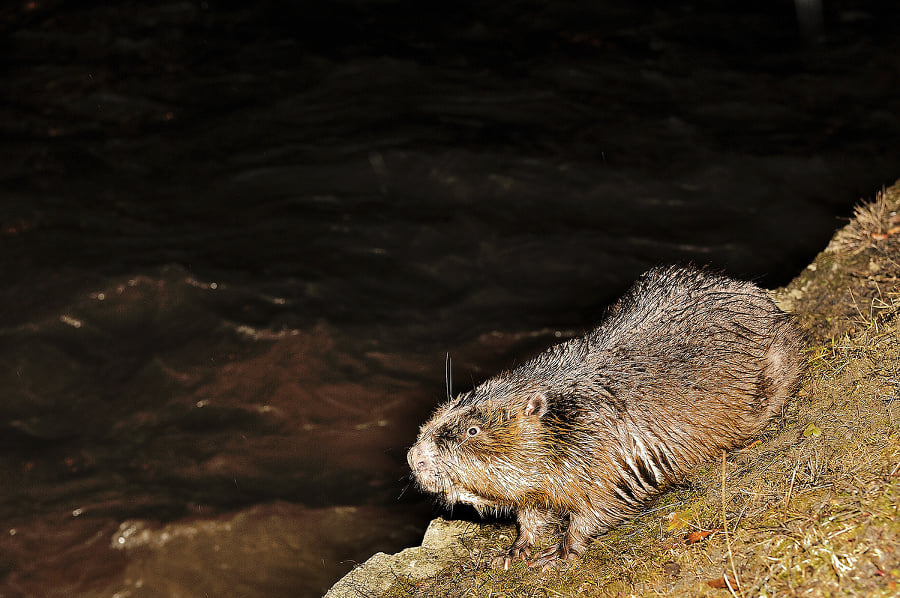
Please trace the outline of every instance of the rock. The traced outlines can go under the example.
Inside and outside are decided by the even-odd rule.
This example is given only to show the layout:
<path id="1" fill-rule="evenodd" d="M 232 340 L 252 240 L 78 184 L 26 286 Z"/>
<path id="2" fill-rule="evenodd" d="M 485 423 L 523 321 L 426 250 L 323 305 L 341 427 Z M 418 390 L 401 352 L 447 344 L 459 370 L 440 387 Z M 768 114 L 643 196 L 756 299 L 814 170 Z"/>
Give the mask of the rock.
<path id="1" fill-rule="evenodd" d="M 411 579 L 419 579 L 432 576 L 444 568 L 453 560 L 466 554 L 467 550 L 460 541 L 460 537 L 471 529 L 471 523 L 460 521 L 448 521 L 441 518 L 433 519 L 425 533 L 421 546 L 408 548 L 398 553 L 390 555 L 380 552 L 375 554 L 364 563 L 347 574 L 326 593 L 325 598 L 355 598 L 380 595 L 390 587 L 397 577 L 402 576 Z"/>

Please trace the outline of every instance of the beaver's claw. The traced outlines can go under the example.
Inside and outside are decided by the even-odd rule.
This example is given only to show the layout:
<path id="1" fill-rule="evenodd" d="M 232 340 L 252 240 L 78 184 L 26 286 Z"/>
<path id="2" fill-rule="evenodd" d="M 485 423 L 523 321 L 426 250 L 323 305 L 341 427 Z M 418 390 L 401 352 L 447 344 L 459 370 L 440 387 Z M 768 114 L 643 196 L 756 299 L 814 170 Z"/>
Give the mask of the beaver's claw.
<path id="1" fill-rule="evenodd" d="M 564 546 L 563 542 L 559 543 L 538 553 L 533 561 L 529 564 L 529 567 L 541 567 L 543 571 L 552 568 L 565 568 L 578 559 L 579 554 L 573 550 Z"/>
<path id="2" fill-rule="evenodd" d="M 509 570 L 509 567 L 512 561 L 516 559 L 525 561 L 531 553 L 531 546 L 526 546 L 518 547 L 512 546 L 506 553 L 495 558 L 492 562 L 492 568 L 497 569 L 502 567 L 505 570 Z"/>

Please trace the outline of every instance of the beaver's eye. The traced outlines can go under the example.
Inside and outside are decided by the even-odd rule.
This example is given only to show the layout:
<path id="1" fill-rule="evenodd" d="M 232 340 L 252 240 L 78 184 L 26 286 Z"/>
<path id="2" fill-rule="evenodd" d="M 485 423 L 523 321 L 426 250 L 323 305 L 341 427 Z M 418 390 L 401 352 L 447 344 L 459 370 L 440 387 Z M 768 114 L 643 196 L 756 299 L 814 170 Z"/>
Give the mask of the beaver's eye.
<path id="1" fill-rule="evenodd" d="M 471 425 L 467 430 L 467 436 L 470 437 L 476 436 L 480 431 L 480 427 L 476 425 Z"/>

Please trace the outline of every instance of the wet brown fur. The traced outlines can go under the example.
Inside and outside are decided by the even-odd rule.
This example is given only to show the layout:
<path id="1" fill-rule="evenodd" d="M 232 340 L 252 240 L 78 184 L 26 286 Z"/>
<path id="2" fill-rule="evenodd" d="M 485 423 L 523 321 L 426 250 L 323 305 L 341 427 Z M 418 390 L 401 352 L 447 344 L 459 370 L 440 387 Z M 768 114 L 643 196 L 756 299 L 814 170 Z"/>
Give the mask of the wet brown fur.
<path id="1" fill-rule="evenodd" d="M 559 524 L 566 529 L 559 544 L 537 555 L 536 564 L 548 564 L 557 559 L 571 560 L 583 553 L 590 538 L 640 511 L 648 498 L 683 478 L 691 469 L 724 451 L 741 446 L 757 435 L 782 408 L 797 386 L 801 368 L 801 338 L 790 316 L 780 311 L 760 287 L 694 268 L 671 267 L 649 270 L 611 309 L 597 330 L 553 347 L 513 370 L 505 372 L 448 402 L 423 426 L 407 457 L 418 485 L 449 504 L 463 501 L 482 511 L 516 512 L 520 534 L 500 562 L 506 567 L 513 558 L 527 558 L 544 526 Z"/>

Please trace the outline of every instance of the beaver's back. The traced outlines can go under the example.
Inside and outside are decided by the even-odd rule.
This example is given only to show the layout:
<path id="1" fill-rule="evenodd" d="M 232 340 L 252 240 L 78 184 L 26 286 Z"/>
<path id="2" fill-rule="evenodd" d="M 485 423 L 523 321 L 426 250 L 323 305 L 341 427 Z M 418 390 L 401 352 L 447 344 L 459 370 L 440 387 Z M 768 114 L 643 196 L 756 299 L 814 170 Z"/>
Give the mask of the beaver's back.
<path id="1" fill-rule="evenodd" d="M 600 326 L 589 334 L 554 347 L 511 373 L 511 380 L 544 380 L 543 388 L 548 397 L 566 395 L 565 407 L 570 412 L 557 414 L 580 431 L 594 429 L 620 436 L 616 451 L 648 452 L 666 478 L 677 479 L 687 470 L 726 449 L 736 448 L 758 434 L 775 414 L 779 414 L 799 381 L 801 338 L 790 316 L 778 309 L 766 292 L 754 285 L 693 268 L 671 267 L 654 269 L 644 274 L 610 311 Z M 563 432 L 555 440 L 566 446 L 574 437 Z M 600 450 L 589 443 L 573 450 L 587 452 Z M 596 441 L 608 449 L 607 434 L 597 434 Z M 576 437 L 582 445 L 591 437 L 580 434 Z"/>

